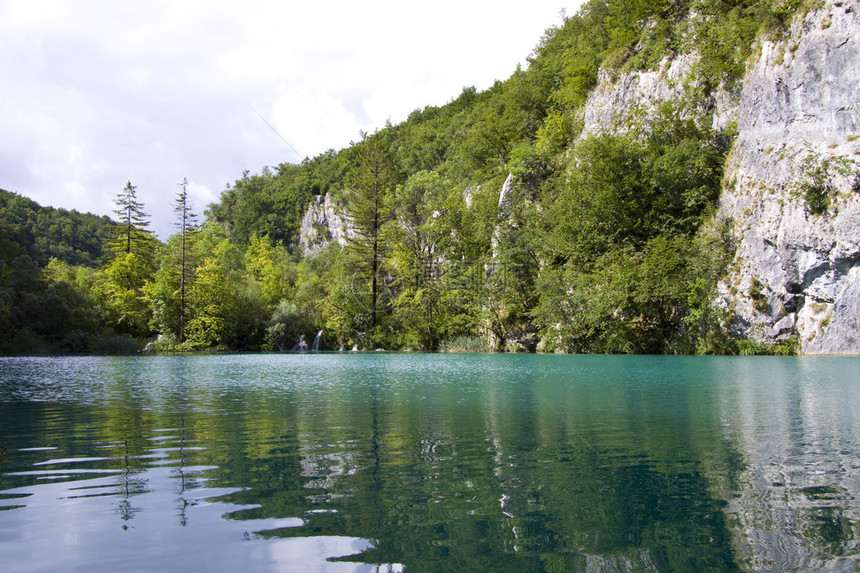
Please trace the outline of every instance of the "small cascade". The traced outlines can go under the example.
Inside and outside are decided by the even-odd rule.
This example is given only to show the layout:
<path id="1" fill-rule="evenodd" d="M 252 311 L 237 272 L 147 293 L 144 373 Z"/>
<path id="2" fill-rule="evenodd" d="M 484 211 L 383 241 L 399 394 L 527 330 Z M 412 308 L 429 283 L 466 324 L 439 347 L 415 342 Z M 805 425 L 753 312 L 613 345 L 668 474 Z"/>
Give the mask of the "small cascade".
<path id="1" fill-rule="evenodd" d="M 318 352 L 319 350 L 319 345 L 321 336 L 323 331 L 321 330 L 320 330 L 315 337 L 313 342 L 312 344 L 311 351 L 314 352 Z"/>
<path id="2" fill-rule="evenodd" d="M 359 350 L 359 342 L 363 339 L 364 335 L 364 333 L 362 332 L 356 331 L 356 339 L 352 349 L 352 352 L 358 352 Z"/>
<path id="3" fill-rule="evenodd" d="M 300 334 L 297 344 L 293 347 L 293 351 L 301 352 L 305 352 L 308 348 L 305 339 L 304 334 Z"/>

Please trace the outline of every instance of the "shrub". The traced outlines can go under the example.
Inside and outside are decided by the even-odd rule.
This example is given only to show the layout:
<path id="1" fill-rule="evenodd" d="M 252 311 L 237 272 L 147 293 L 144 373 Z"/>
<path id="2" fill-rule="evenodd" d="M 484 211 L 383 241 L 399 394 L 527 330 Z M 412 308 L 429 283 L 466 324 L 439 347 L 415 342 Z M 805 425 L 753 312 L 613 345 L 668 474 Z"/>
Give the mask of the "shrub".
<path id="1" fill-rule="evenodd" d="M 477 336 L 470 336 L 464 335 L 451 338 L 443 342 L 440 346 L 440 352 L 453 353 L 486 353 L 491 351 L 484 338 Z"/>
<path id="2" fill-rule="evenodd" d="M 93 353 L 105 355 L 125 355 L 136 354 L 139 350 L 138 345 L 131 337 L 120 335 L 99 339 L 95 344 L 93 348 Z"/>
<path id="3" fill-rule="evenodd" d="M 85 354 L 90 352 L 92 343 L 92 340 L 90 335 L 80 330 L 71 330 L 63 339 L 59 345 L 60 352 L 64 354 Z"/>
<path id="4" fill-rule="evenodd" d="M 749 340 L 739 340 L 737 343 L 737 354 L 744 356 L 762 355 L 781 356 L 794 356 L 797 352 L 795 338 L 789 338 L 786 342 L 771 344 Z"/>

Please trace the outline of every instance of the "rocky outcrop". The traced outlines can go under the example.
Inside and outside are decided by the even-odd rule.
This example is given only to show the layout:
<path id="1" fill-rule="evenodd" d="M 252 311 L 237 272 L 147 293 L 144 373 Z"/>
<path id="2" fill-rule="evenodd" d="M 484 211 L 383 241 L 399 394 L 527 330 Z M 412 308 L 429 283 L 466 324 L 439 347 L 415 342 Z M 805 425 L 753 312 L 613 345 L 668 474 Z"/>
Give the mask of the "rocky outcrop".
<path id="1" fill-rule="evenodd" d="M 512 173 L 509 173 L 500 191 L 498 207 L 498 217 L 500 220 L 507 217 L 512 206 L 514 189 L 513 188 L 514 177 Z M 471 200 L 467 202 L 470 204 Z"/>
<path id="2" fill-rule="evenodd" d="M 354 230 L 348 217 L 344 215 L 327 193 L 326 195 L 316 196 L 309 206 L 302 220 L 299 235 L 299 246 L 304 256 L 323 247 L 333 240 L 338 242 L 341 246 L 345 246 L 349 237 L 354 236 Z"/>
<path id="3" fill-rule="evenodd" d="M 729 157 L 717 217 L 732 221 L 737 252 L 729 274 L 719 286 L 717 304 L 731 315 L 731 328 L 741 335 L 769 344 L 795 339 L 800 353 L 860 353 L 860 118 L 860 0 L 831 0 L 818 10 L 796 18 L 787 36 L 777 41 L 761 40 L 739 90 L 714 94 L 710 102 L 699 102 L 705 108 L 711 107 L 714 129 L 721 130 L 736 126 L 737 136 Z M 639 71 L 617 76 L 604 71 L 581 113 L 582 137 L 604 132 L 621 133 L 637 122 L 645 122 L 661 102 L 684 98 L 686 86 L 696 84 L 692 72 L 697 56 L 686 55 L 663 61 L 658 71 Z"/>
<path id="4" fill-rule="evenodd" d="M 664 59 L 657 71 L 637 71 L 617 77 L 611 71 L 599 71 L 598 84 L 589 97 L 581 112 L 582 131 L 580 137 L 603 133 L 622 133 L 628 131 L 631 120 L 639 119 L 646 120 L 650 111 L 654 110 L 660 103 L 681 98 L 684 94 L 684 85 L 693 64 L 696 60 L 696 55 L 683 55 L 673 59 Z"/>
<path id="5" fill-rule="evenodd" d="M 737 137 L 726 167 L 726 176 L 718 216 L 733 220 L 738 249 L 729 275 L 720 286 L 720 305 L 734 314 L 733 328 L 746 336 L 764 342 L 778 342 L 794 336 L 801 353 L 860 353 L 860 171 L 856 160 L 860 160 L 860 2 L 835 2 L 794 22 L 789 36 L 777 42 L 765 42 L 745 77 L 737 112 Z"/>

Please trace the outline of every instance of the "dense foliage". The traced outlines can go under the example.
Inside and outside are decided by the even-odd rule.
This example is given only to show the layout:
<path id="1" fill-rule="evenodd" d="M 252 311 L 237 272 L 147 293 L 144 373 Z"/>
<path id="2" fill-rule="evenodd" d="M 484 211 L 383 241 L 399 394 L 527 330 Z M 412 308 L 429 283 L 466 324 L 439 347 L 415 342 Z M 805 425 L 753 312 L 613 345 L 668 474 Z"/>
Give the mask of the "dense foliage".
<path id="1" fill-rule="evenodd" d="M 89 289 L 77 286 L 87 281 L 87 277 L 105 256 L 106 246 L 112 235 L 113 225 L 108 218 L 66 210 L 42 207 L 32 200 L 0 189 L 0 353 L 26 353 L 48 348 L 75 352 L 81 340 L 86 340 L 87 350 L 97 321 L 93 306 L 83 293 Z"/>
<path id="2" fill-rule="evenodd" d="M 548 30 L 524 68 L 482 92 L 468 87 L 447 105 L 415 110 L 404 123 L 386 126 L 343 150 L 241 176 L 207 211 L 203 225 L 184 225 L 162 245 L 146 231 L 146 218 L 130 183 L 118 196 L 119 240 L 95 233 L 110 254 L 97 271 L 91 268 L 101 254 L 75 259 L 38 245 L 48 231 L 25 233 L 21 218 L 3 218 L 3 321 L 20 341 L 5 340 L 0 350 L 93 350 L 100 340 L 152 341 L 155 349 L 293 349 L 315 340 L 324 348 L 492 349 L 591 352 L 738 352 L 749 348 L 724 332 L 725 317 L 709 305 L 715 286 L 732 255 L 729 234 L 712 219 L 732 134 L 713 132 L 711 115 L 715 90 L 733 90 L 760 35 L 778 34 L 792 14 L 805 6 L 801 0 L 591 0 L 558 27 Z M 695 64 L 680 99 L 623 118 L 602 133 L 582 135 L 581 108 L 598 79 L 598 70 L 614 73 L 656 68 L 663 59 L 693 53 Z M 323 247 L 305 253 L 297 246 L 301 222 L 311 200 L 322 194 L 334 201 L 352 229 L 344 245 L 322 236 Z M 66 322 L 46 327 L 39 317 L 50 305 L 27 299 L 22 292 L 61 301 Z M 68 243 L 73 252 L 94 252 L 77 243 Z M 18 261 L 16 248 L 31 258 Z"/>
<path id="3" fill-rule="evenodd" d="M 73 265 L 96 266 L 103 257 L 108 239 L 111 235 L 113 225 L 107 217 L 100 217 L 87 213 L 44 207 L 25 197 L 0 189 L 0 259 L 7 264 L 17 255 L 26 254 L 38 265 L 44 267 L 53 258 Z"/>

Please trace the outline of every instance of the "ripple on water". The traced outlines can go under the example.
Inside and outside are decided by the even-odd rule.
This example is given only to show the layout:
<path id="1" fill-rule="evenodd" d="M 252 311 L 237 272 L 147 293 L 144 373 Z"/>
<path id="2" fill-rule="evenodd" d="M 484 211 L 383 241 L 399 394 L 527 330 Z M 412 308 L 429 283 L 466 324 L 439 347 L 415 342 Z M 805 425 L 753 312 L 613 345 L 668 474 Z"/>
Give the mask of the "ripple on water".
<path id="1" fill-rule="evenodd" d="M 684 357 L 366 355 L 240 355 L 156 357 L 0 359 L 0 435 L 10 443 L 0 458 L 0 545 L 5 570 L 51 570 L 62 564 L 79 570 L 120 568 L 132 554 L 149 568 L 272 570 L 360 570 L 375 562 L 381 569 L 488 570 L 599 569 L 760 570 L 853 568 L 858 556 L 860 473 L 860 398 L 858 361 Z"/>

